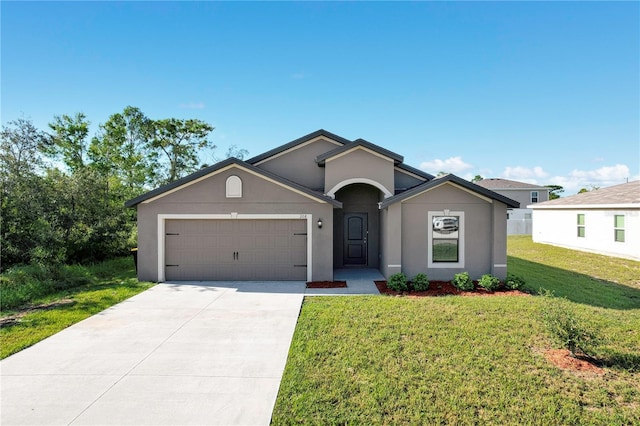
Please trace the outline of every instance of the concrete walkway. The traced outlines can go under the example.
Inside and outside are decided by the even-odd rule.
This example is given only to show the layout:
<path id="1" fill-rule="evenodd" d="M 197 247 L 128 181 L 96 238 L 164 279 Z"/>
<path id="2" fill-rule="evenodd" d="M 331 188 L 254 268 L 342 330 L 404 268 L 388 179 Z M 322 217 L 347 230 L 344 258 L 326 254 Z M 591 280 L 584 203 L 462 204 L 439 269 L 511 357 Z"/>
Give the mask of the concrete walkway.
<path id="1" fill-rule="evenodd" d="M 1 361 L 0 424 L 6 425 L 268 425 L 270 420 L 305 289 L 302 282 L 274 283 L 253 283 L 178 284 L 160 284 L 132 298 L 83 321 L 29 348 Z"/>

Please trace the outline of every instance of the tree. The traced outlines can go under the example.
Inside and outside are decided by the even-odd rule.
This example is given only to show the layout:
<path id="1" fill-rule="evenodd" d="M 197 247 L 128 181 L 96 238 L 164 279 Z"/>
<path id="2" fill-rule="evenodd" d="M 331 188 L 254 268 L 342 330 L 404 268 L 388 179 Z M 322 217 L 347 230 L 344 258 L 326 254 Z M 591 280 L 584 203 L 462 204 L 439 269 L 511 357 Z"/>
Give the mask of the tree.
<path id="1" fill-rule="evenodd" d="M 3 126 L 0 136 L 0 162 L 3 171 L 2 176 L 8 179 L 14 179 L 26 172 L 33 171 L 36 167 L 41 165 L 41 159 L 40 154 L 41 150 L 49 144 L 50 139 L 47 134 L 37 129 L 30 120 L 22 118 L 8 122 L 7 126 Z"/>
<path id="2" fill-rule="evenodd" d="M 87 144 L 86 139 L 88 135 L 90 122 L 86 120 L 86 116 L 81 112 L 72 117 L 67 115 L 55 116 L 53 122 L 48 125 L 54 132 L 51 145 L 48 148 L 47 153 L 55 158 L 61 158 L 71 172 L 81 169 L 85 166 L 85 156 L 87 148 Z"/>
<path id="3" fill-rule="evenodd" d="M 480 175 L 479 174 L 477 175 L 473 178 L 471 182 L 476 183 L 482 181 L 484 178 Z"/>
<path id="4" fill-rule="evenodd" d="M 549 188 L 549 200 L 560 198 L 560 194 L 564 192 L 564 188 L 562 186 L 558 185 L 546 185 L 547 188 Z"/>
<path id="5" fill-rule="evenodd" d="M 207 139 L 208 134 L 215 128 L 200 120 L 194 119 L 183 120 L 172 118 L 153 121 L 153 132 L 149 144 L 151 159 L 161 166 L 156 178 L 157 184 L 164 184 L 172 182 L 198 169 L 199 151 L 206 149 L 215 150 L 215 145 Z"/>
<path id="6" fill-rule="evenodd" d="M 135 107 L 127 106 L 122 113 L 117 113 L 110 116 L 106 123 L 100 125 L 99 135 L 93 138 L 90 145 L 88 154 L 93 166 L 109 176 L 117 175 L 129 190 L 131 196 L 143 189 L 146 183 L 153 181 L 154 169 L 148 160 L 147 148 L 153 131 L 152 121 L 143 114 L 141 110 Z"/>
<path id="7" fill-rule="evenodd" d="M 584 187 L 579 190 L 578 192 L 579 194 L 582 193 L 588 192 L 599 189 L 601 187 L 594 185 L 589 185 L 589 188 Z"/>

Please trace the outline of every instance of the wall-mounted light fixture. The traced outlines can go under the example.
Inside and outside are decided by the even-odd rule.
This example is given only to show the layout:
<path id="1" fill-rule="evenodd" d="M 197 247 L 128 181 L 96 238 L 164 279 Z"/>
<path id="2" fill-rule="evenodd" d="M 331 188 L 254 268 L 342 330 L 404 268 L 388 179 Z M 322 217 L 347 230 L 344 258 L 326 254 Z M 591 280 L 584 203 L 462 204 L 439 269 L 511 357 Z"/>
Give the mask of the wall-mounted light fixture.
<path id="1" fill-rule="evenodd" d="M 323 222 L 321 218 L 317 221 L 318 228 L 322 228 L 323 224 Z"/>

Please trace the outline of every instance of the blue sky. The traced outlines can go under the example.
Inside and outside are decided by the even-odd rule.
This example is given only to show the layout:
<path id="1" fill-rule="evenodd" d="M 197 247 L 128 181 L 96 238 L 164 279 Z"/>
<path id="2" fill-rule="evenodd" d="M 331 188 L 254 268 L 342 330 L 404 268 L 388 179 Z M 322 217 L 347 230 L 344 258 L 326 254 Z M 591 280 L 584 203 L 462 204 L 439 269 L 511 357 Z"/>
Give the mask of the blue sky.
<path id="1" fill-rule="evenodd" d="M 228 2 L 1 2 L 1 123 L 25 116 L 44 130 L 55 115 L 84 112 L 93 124 L 92 130 L 128 105 L 137 106 L 151 118 L 199 118 L 217 127 L 211 135 L 220 156 L 232 143 L 255 155 L 321 128 L 349 139 L 363 138 L 403 155 L 406 163 L 433 173 L 448 171 L 463 177 L 501 177 L 541 184 L 563 184 L 568 195 L 590 185 L 605 186 L 640 179 L 640 4 L 636 2 L 367 2 L 241 3 Z"/>

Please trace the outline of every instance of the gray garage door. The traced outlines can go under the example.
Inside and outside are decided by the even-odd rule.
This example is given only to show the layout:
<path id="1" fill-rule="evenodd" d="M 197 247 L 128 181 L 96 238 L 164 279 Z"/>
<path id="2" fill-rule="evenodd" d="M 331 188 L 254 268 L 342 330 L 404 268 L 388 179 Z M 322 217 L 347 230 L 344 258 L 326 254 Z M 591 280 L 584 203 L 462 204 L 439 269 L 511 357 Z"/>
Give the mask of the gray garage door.
<path id="1" fill-rule="evenodd" d="M 184 220 L 167 220 L 165 224 L 165 275 L 167 280 L 306 280 L 307 249 L 306 220 Z"/>

